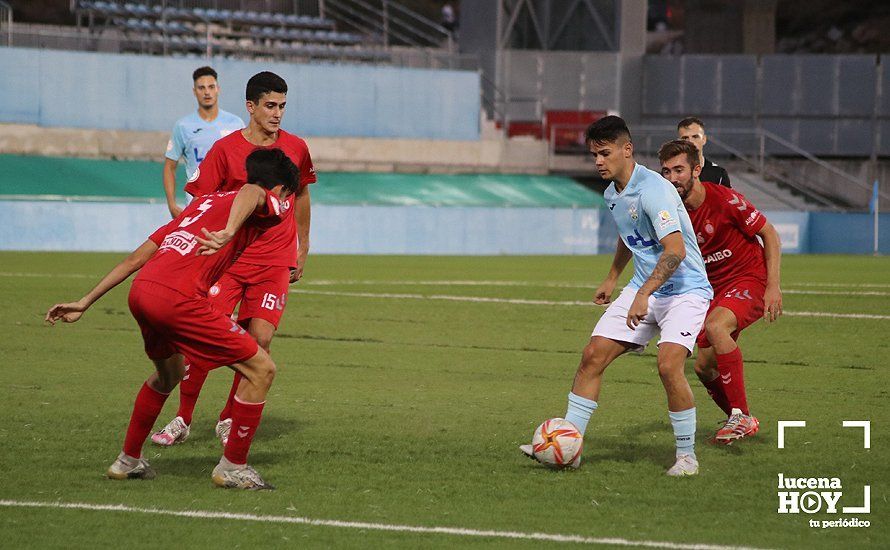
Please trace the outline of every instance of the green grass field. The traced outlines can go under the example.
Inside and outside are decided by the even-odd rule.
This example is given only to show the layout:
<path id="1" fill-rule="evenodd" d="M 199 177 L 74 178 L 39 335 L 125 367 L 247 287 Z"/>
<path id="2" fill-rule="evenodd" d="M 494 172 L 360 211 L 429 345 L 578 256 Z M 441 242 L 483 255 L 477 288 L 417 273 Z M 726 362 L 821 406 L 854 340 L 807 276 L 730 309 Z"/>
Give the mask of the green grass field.
<path id="1" fill-rule="evenodd" d="M 212 430 L 232 377 L 227 369 L 209 376 L 187 444 L 167 449 L 146 445 L 145 453 L 159 474 L 155 481 L 111 482 L 102 473 L 118 453 L 135 394 L 151 369 L 126 303 L 127 283 L 104 298 L 76 325 L 45 327 L 41 317 L 53 302 L 77 299 L 122 256 L 113 254 L 0 253 L 0 351 L 4 360 L 0 428 L 0 548 L 125 547 L 253 548 L 282 547 L 534 547 L 557 542 L 341 526 L 162 515 L 131 511 L 40 508 L 10 504 L 26 502 L 115 505 L 171 511 L 219 512 L 393 525 L 571 535 L 596 539 L 762 547 L 851 548 L 887 545 L 890 426 L 890 258 L 788 256 L 783 263 L 785 306 L 790 313 L 774 325 L 756 324 L 742 338 L 750 403 L 763 424 L 759 436 L 727 448 L 707 444 L 722 415 L 686 366 L 698 406 L 697 450 L 702 472 L 696 478 L 670 479 L 663 475 L 673 459 L 673 439 L 651 346 L 646 355 L 620 358 L 608 369 L 600 406 L 588 428 L 583 466 L 579 471 L 549 472 L 516 451 L 543 419 L 561 415 L 580 353 L 602 309 L 571 303 L 588 300 L 611 261 L 608 257 L 441 258 L 315 256 L 294 292 L 272 350 L 280 368 L 250 460 L 279 490 L 248 494 L 213 488 L 208 477 L 221 452 Z M 839 477 L 843 484 L 842 506 L 862 506 L 864 484 L 871 487 L 871 514 L 777 514 L 777 476 Z M 809 521 L 848 517 L 871 521 L 869 528 L 810 528 Z M 777 420 L 806 420 L 807 428 L 786 431 L 786 449 L 777 449 Z M 863 430 L 840 427 L 843 420 L 871 420 L 871 449 L 863 449 Z M 160 426 L 175 413 L 175 396 L 162 413 Z"/>

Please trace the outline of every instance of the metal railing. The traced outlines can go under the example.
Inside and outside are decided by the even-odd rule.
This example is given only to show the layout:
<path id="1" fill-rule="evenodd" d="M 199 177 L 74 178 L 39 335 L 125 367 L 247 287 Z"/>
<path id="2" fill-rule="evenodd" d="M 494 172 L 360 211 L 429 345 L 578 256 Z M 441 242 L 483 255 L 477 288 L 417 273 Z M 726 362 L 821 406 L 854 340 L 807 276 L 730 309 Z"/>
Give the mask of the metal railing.
<path id="1" fill-rule="evenodd" d="M 398 45 L 428 48 L 441 48 L 454 53 L 455 45 L 453 33 L 440 25 L 393 0 L 319 0 L 319 15 L 333 19 L 344 26 L 366 36 L 370 41 L 379 43 L 386 47 Z"/>
<path id="2" fill-rule="evenodd" d="M 0 38 L 5 34 L 5 38 L 1 39 L 4 41 L 6 46 L 13 46 L 13 11 L 11 5 L 4 1 L 0 1 Z"/>
<path id="3" fill-rule="evenodd" d="M 764 129 L 744 129 L 720 128 L 719 137 L 708 135 L 708 156 L 728 159 L 746 167 L 770 185 L 765 186 L 753 183 L 754 187 L 780 201 L 785 201 L 773 186 L 783 187 L 820 208 L 838 211 L 866 209 L 872 190 L 871 183 L 841 170 L 778 135 Z M 676 138 L 676 128 L 672 126 L 636 126 L 631 129 L 636 153 L 640 156 L 655 156 L 662 143 Z M 581 125 L 562 124 L 550 126 L 549 155 L 587 155 L 587 150 L 583 143 L 560 148 L 556 140 L 557 132 L 576 129 L 581 136 L 585 126 Z M 804 161 L 806 170 L 789 168 L 789 161 Z M 890 199 L 890 192 L 879 193 L 883 198 Z"/>
<path id="4" fill-rule="evenodd" d="M 258 58 L 295 62 L 323 62 L 380 64 L 397 67 L 464 70 L 476 70 L 478 66 L 478 57 L 471 54 L 453 54 L 441 49 L 397 47 L 383 48 L 379 46 L 333 47 L 309 47 L 302 49 L 279 47 L 273 43 L 246 43 L 232 40 L 216 34 L 211 27 L 199 37 L 194 37 L 187 42 L 178 41 L 174 36 L 152 36 L 130 35 L 114 28 L 92 33 L 87 28 L 16 23 L 13 34 L 16 47 L 54 49 L 110 53 L 133 53 L 164 56 L 185 55 L 199 57 L 208 57 L 220 55 L 238 59 L 251 59 Z"/>

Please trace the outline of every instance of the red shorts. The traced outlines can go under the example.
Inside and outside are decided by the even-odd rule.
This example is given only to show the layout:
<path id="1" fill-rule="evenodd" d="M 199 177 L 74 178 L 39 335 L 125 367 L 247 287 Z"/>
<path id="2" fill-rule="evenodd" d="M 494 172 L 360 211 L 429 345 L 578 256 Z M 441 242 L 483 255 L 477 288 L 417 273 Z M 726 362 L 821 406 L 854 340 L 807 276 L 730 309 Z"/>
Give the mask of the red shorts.
<path id="1" fill-rule="evenodd" d="M 214 309 L 231 315 L 239 301 L 238 321 L 242 324 L 252 318 L 259 318 L 268 321 L 277 329 L 288 298 L 290 271 L 288 267 L 275 266 L 271 267 L 236 262 L 209 290 L 208 297 Z"/>
<path id="2" fill-rule="evenodd" d="M 714 291 L 714 298 L 711 302 L 708 312 L 708 316 L 715 307 L 723 307 L 732 311 L 736 317 L 737 328 L 731 335 L 733 340 L 737 340 L 741 331 L 758 320 L 764 314 L 764 303 L 765 283 L 757 279 L 739 279 Z M 700 348 L 706 348 L 711 346 L 703 327 L 697 339 L 697 343 Z"/>
<path id="3" fill-rule="evenodd" d="M 256 341 L 226 315 L 213 309 L 206 299 L 190 297 L 155 282 L 135 280 L 132 285 L 129 296 L 129 307 L 141 330 L 147 356 L 153 360 L 165 359 L 177 353 L 185 355 L 193 365 L 198 364 L 207 369 L 241 362 L 254 356 L 259 351 Z"/>

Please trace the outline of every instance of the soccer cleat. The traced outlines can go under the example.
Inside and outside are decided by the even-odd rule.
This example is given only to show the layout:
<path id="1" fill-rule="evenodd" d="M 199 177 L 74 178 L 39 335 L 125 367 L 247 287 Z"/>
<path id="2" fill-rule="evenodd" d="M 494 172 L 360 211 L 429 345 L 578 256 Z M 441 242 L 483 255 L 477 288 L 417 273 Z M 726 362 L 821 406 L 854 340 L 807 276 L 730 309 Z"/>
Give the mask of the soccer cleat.
<path id="1" fill-rule="evenodd" d="M 125 453 L 121 452 L 116 460 L 107 470 L 106 475 L 109 479 L 121 480 L 130 479 L 141 479 L 150 480 L 155 478 L 156 474 L 147 461 L 143 458 L 138 459 L 127 456 Z"/>
<path id="2" fill-rule="evenodd" d="M 245 466 L 237 468 L 225 467 L 222 462 L 214 468 L 212 475 L 212 480 L 215 485 L 224 488 L 235 488 L 247 490 L 275 490 L 274 486 L 264 481 L 255 469 L 250 466 Z"/>
<path id="3" fill-rule="evenodd" d="M 759 430 L 759 422 L 757 418 L 753 416 L 743 414 L 740 409 L 734 408 L 730 416 L 722 427 L 718 431 L 715 436 L 715 442 L 729 445 L 735 441 L 746 437 L 755 435 Z"/>
<path id="4" fill-rule="evenodd" d="M 533 446 L 530 444 L 526 444 L 524 445 L 520 445 L 519 448 L 523 455 L 533 460 L 540 462 L 534 454 Z M 580 467 L 581 461 L 581 455 L 579 454 L 571 464 L 567 466 L 568 468 L 577 469 Z"/>
<path id="5" fill-rule="evenodd" d="M 216 436 L 220 439 L 223 447 L 226 446 L 231 428 L 232 423 L 232 419 L 230 418 L 218 422 L 215 429 Z"/>
<path id="6" fill-rule="evenodd" d="M 675 464 L 667 471 L 667 476 L 679 477 L 690 476 L 698 474 L 699 466 L 698 462 L 695 456 L 691 454 L 678 454 Z"/>
<path id="7" fill-rule="evenodd" d="M 180 443 L 185 442 L 189 436 L 190 432 L 190 428 L 181 417 L 177 416 L 160 431 L 151 436 L 151 441 L 156 444 L 162 446 L 171 446 Z"/>

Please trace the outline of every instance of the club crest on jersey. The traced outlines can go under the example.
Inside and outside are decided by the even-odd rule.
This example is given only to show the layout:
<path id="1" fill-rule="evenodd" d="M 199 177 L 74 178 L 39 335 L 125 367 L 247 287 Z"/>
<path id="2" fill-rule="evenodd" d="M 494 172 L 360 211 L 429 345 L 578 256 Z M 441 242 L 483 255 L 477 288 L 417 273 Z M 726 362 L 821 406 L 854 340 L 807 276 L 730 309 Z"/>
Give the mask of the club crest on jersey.
<path id="1" fill-rule="evenodd" d="M 197 243 L 196 237 L 192 234 L 184 230 L 178 230 L 167 235 L 159 248 L 159 251 L 169 250 L 176 251 L 184 257 L 193 251 Z"/>
<path id="2" fill-rule="evenodd" d="M 670 213 L 666 209 L 658 212 L 659 222 L 660 228 L 663 229 L 674 222 L 674 220 Z"/>
<path id="3" fill-rule="evenodd" d="M 220 288 L 218 284 L 215 284 L 209 288 L 208 294 L 211 298 L 217 296 L 220 292 Z"/>
<path id="4" fill-rule="evenodd" d="M 195 171 L 190 178 L 188 178 L 187 182 L 190 183 L 195 181 L 199 178 L 200 174 L 200 166 L 198 166 Z"/>
<path id="5" fill-rule="evenodd" d="M 709 235 L 711 236 L 715 234 L 715 229 L 711 221 L 706 219 L 704 227 L 705 232 Z"/>
<path id="6" fill-rule="evenodd" d="M 637 221 L 639 217 L 636 205 L 631 204 L 628 208 L 628 213 L 631 219 L 635 222 Z"/>

